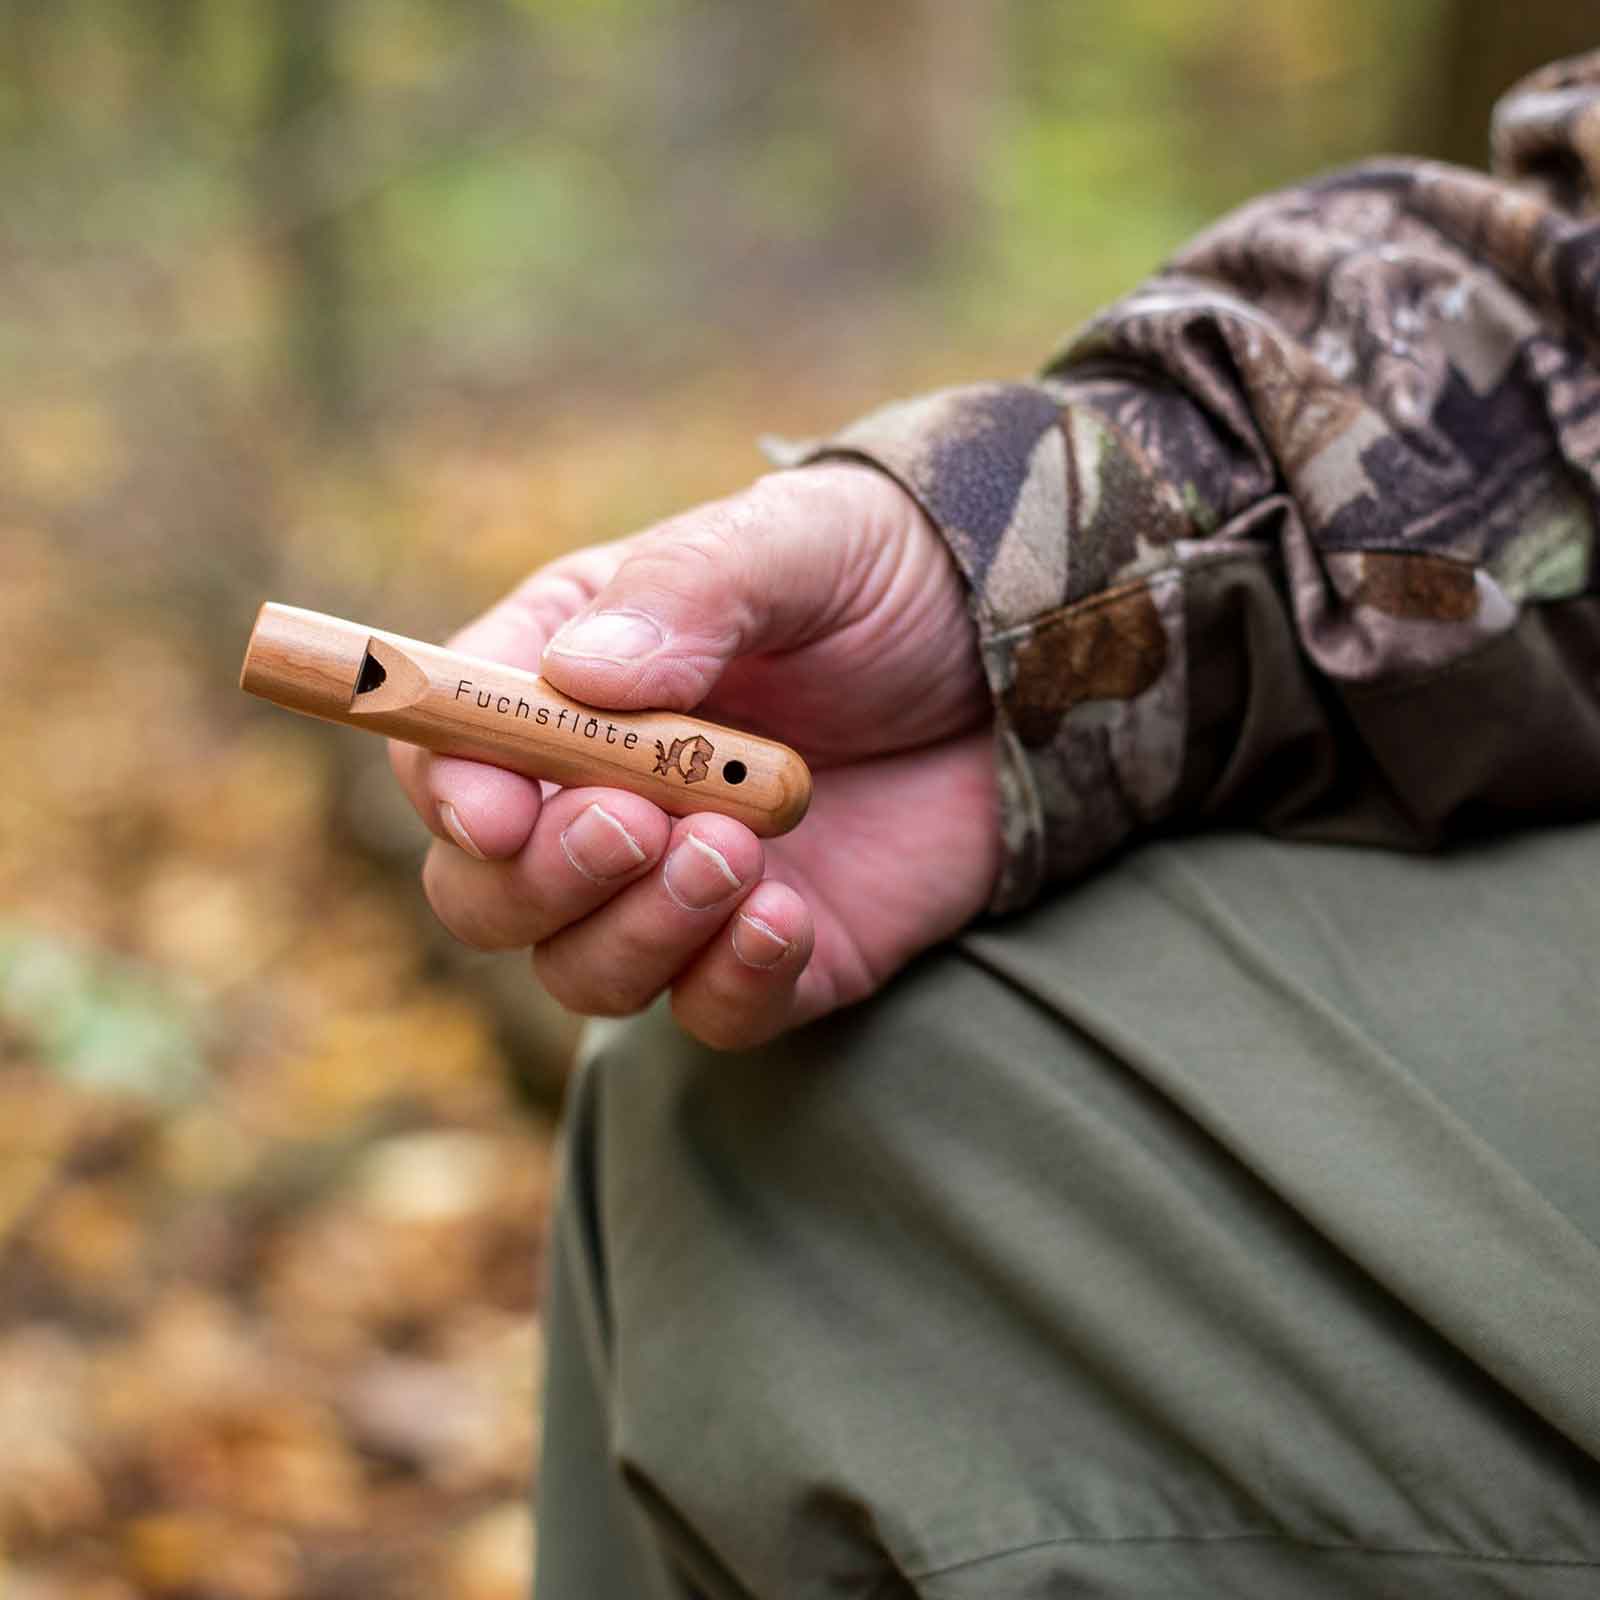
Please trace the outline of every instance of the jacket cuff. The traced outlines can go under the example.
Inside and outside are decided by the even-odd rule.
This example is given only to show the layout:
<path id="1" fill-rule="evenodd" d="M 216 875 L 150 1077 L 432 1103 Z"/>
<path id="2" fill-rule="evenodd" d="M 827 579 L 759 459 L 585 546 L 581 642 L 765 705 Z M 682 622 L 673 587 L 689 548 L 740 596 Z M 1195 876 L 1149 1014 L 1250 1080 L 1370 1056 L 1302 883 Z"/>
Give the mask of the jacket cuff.
<path id="1" fill-rule="evenodd" d="M 1090 406 L 1071 403 L 1063 386 L 1041 382 L 981 384 L 933 393 L 876 410 L 827 439 L 796 445 L 767 444 L 768 453 L 783 466 L 850 458 L 885 470 L 912 494 L 946 542 L 968 585 L 984 668 L 995 706 L 1002 866 L 989 909 L 1008 912 L 1029 903 L 1048 882 L 1082 874 L 1112 852 L 1135 828 L 1165 812 L 1178 785 L 1183 756 L 1184 722 L 1181 585 L 1165 551 L 1190 525 L 1184 507 L 1117 426 Z"/>

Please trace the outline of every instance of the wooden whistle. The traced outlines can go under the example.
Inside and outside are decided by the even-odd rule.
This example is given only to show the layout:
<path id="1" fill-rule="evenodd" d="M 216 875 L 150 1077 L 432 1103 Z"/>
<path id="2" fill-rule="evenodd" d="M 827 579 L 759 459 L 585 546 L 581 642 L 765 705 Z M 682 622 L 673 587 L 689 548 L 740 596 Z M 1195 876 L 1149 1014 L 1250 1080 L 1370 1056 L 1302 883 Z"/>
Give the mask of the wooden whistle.
<path id="1" fill-rule="evenodd" d="M 261 608 L 247 646 L 240 678 L 241 689 L 294 711 L 374 732 L 445 755 L 473 759 L 563 786 L 600 785 L 628 790 L 679 816 L 707 810 L 733 817 L 764 838 L 785 833 L 803 819 L 811 796 L 811 775 L 799 754 L 782 744 L 675 712 L 602 711 L 562 696 L 535 674 L 308 610 L 267 602 Z"/>

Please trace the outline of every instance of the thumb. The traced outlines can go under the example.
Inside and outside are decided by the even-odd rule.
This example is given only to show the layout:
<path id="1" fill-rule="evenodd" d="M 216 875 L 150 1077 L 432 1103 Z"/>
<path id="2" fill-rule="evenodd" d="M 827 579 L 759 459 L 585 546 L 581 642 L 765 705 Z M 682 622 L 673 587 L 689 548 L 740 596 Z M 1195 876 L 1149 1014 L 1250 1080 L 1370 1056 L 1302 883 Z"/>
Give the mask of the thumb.
<path id="1" fill-rule="evenodd" d="M 870 575 L 893 564 L 896 542 L 903 544 L 917 507 L 887 475 L 862 465 L 833 463 L 770 475 L 730 499 L 700 507 L 635 538 L 610 581 L 549 640 L 539 670 L 557 689 L 587 703 L 616 709 L 665 708 L 690 710 L 707 697 L 728 665 L 740 656 L 792 648 L 833 631 L 869 605 Z"/>

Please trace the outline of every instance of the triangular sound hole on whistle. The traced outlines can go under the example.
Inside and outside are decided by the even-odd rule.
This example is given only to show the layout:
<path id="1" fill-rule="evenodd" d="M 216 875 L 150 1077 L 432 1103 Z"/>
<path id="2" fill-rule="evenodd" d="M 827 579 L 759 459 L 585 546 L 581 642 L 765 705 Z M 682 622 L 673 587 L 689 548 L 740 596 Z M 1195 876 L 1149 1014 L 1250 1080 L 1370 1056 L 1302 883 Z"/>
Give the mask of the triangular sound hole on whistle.
<path id="1" fill-rule="evenodd" d="M 368 693 L 380 687 L 387 680 L 387 672 L 385 668 L 369 650 L 364 658 L 356 688 L 356 696 Z"/>

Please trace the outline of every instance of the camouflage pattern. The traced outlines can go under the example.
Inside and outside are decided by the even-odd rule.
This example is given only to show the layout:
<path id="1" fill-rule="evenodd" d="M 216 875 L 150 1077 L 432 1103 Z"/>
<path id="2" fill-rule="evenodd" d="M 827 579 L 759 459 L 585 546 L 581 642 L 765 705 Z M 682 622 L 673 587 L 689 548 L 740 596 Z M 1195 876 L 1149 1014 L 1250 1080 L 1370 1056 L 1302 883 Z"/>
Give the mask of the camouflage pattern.
<path id="1" fill-rule="evenodd" d="M 1093 320 L 1035 382 L 981 384 L 887 406 L 801 454 L 870 459 L 907 485 L 942 532 L 970 585 L 998 719 L 1006 862 L 995 909 L 1020 906 L 1048 882 L 1084 872 L 1136 832 L 1204 819 L 1253 820 L 1285 833 L 1419 846 L 1517 818 L 1600 810 L 1600 606 L 1595 598 L 1595 528 L 1600 476 L 1600 222 L 1589 220 L 1600 169 L 1600 53 L 1538 73 L 1505 100 L 1494 121 L 1495 177 L 1421 161 L 1381 160 L 1256 201 L 1206 231 L 1140 288 Z"/>

